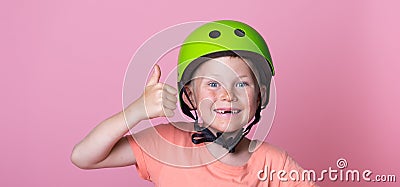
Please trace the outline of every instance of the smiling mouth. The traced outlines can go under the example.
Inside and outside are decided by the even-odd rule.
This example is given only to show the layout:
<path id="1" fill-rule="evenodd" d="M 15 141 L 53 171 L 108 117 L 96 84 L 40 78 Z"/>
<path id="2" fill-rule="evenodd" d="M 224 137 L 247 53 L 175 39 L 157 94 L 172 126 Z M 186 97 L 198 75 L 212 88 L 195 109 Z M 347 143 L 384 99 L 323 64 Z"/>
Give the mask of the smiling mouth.
<path id="1" fill-rule="evenodd" d="M 221 114 L 237 114 L 242 111 L 238 109 L 215 109 L 214 112 Z"/>

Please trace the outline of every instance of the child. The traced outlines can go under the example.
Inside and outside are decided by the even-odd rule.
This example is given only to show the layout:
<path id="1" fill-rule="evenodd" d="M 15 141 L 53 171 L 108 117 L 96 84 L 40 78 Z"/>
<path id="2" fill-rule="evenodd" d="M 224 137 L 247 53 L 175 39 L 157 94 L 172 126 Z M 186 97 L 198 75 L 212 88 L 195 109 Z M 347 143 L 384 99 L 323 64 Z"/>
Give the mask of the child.
<path id="1" fill-rule="evenodd" d="M 141 97 L 129 105 L 125 110 L 105 120 L 96 127 L 79 143 L 75 146 L 71 156 L 72 162 L 77 166 L 84 169 L 89 169 L 135 165 L 141 177 L 154 183 L 158 186 L 274 186 L 315 186 L 312 182 L 305 180 L 288 180 L 290 171 L 295 170 L 301 173 L 302 169 L 297 164 L 287 153 L 265 142 L 251 141 L 245 137 L 252 127 L 259 122 L 261 110 L 267 106 L 269 98 L 269 87 L 271 78 L 274 74 L 274 69 L 267 45 L 259 33 L 249 26 L 241 22 L 225 20 L 208 23 L 198 28 L 188 36 L 181 48 L 178 63 L 178 84 L 179 92 L 171 86 L 159 82 L 161 71 L 158 65 L 154 65 L 154 70 Z M 129 136 L 124 135 L 140 121 L 160 117 L 173 116 L 176 106 L 178 93 L 181 108 L 183 113 L 192 118 L 195 122 L 176 122 L 159 125 Z M 284 171 L 287 175 L 276 175 L 280 171 Z"/>

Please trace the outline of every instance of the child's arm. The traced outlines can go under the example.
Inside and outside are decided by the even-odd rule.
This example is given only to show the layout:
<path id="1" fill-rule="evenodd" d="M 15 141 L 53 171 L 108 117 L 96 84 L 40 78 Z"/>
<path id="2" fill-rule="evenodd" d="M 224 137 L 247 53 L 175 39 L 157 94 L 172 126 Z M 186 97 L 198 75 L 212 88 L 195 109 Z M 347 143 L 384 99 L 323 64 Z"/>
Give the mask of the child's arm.
<path id="1" fill-rule="evenodd" d="M 146 86 L 144 93 L 135 101 L 128 106 L 125 110 L 125 112 L 127 123 L 125 123 L 124 113 L 120 112 L 102 122 L 98 125 L 80 142 L 74 147 L 71 156 L 71 161 L 80 168 L 85 169 L 90 169 L 125 166 L 135 164 L 136 160 L 128 142 L 123 136 L 133 127 L 142 120 L 164 116 L 173 116 L 177 100 L 176 96 L 177 92 L 175 88 L 163 83 L 159 83 L 159 79 L 161 75 L 161 71 L 158 65 L 155 65 L 153 74 Z"/>

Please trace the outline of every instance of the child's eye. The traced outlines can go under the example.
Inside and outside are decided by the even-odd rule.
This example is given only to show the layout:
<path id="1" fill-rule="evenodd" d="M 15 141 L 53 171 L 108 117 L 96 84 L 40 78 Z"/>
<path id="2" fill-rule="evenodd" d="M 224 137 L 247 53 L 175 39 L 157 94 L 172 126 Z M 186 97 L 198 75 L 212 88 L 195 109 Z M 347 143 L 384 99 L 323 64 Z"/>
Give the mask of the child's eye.
<path id="1" fill-rule="evenodd" d="M 219 84 L 216 82 L 211 82 L 207 84 L 211 87 L 218 87 Z"/>
<path id="2" fill-rule="evenodd" d="M 245 87 L 249 85 L 247 82 L 240 82 L 239 84 L 238 82 L 236 86 L 239 87 Z"/>

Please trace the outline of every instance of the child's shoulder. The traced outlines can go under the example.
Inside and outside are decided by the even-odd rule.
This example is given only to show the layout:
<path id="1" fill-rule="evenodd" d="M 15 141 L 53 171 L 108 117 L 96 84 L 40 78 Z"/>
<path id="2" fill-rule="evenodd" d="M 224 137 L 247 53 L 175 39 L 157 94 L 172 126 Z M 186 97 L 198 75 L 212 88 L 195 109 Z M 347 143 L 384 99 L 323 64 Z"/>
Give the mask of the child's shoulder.
<path id="1" fill-rule="evenodd" d="M 152 129 L 154 129 L 157 134 L 167 139 L 169 139 L 169 137 L 179 137 L 183 136 L 185 137 L 189 134 L 190 134 L 194 132 L 194 128 L 193 123 L 183 122 L 172 122 L 168 123 L 163 123 L 152 127 Z"/>
<path id="2" fill-rule="evenodd" d="M 251 140 L 249 147 L 249 151 L 252 152 L 258 152 L 274 154 L 283 154 L 283 155 L 287 154 L 286 151 L 285 151 L 281 148 L 268 142 L 257 140 Z"/>
<path id="3" fill-rule="evenodd" d="M 165 123 L 154 126 L 154 128 L 158 131 L 171 131 L 176 132 L 174 131 L 181 132 L 179 131 L 190 132 L 194 132 L 194 126 L 192 122 L 171 122 L 169 123 Z"/>
<path id="4" fill-rule="evenodd" d="M 135 133 L 135 137 L 140 137 L 144 139 L 146 140 L 144 141 L 151 141 L 156 142 L 165 141 L 165 140 L 176 145 L 178 145 L 188 147 L 193 147 L 191 140 L 191 135 L 194 131 L 193 123 L 183 122 L 172 122 L 170 123 L 165 123 L 150 127 L 136 134 Z"/>
<path id="5" fill-rule="evenodd" d="M 257 161 L 270 162 L 275 162 L 273 163 L 280 162 L 285 162 L 288 156 L 287 152 L 280 148 L 267 142 L 260 141 L 258 140 L 253 140 L 251 144 L 249 149 L 250 151 L 254 151 L 253 154 Z"/>

